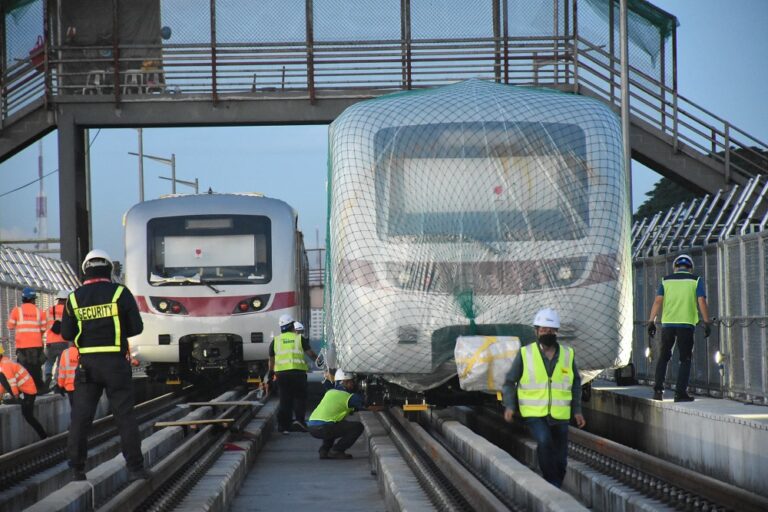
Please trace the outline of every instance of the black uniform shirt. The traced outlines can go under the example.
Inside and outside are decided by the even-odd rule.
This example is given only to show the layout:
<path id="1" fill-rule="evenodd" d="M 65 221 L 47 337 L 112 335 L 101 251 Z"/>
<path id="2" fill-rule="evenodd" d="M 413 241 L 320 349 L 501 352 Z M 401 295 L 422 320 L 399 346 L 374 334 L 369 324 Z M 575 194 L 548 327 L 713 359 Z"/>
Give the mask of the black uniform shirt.
<path id="1" fill-rule="evenodd" d="M 123 286 L 123 290 L 117 301 L 120 326 L 121 354 L 126 354 L 128 350 L 127 338 L 139 334 L 143 331 L 143 323 L 134 297 L 128 288 Z M 115 345 L 115 330 L 113 317 L 105 317 L 82 322 L 82 333 L 77 341 L 80 347 L 111 346 Z M 83 285 L 75 290 L 75 297 L 79 308 L 110 303 L 119 285 L 115 283 L 99 280 L 99 281 Z M 61 335 L 65 340 L 74 341 L 78 333 L 78 321 L 74 315 L 72 303 L 68 299 L 61 321 Z"/>

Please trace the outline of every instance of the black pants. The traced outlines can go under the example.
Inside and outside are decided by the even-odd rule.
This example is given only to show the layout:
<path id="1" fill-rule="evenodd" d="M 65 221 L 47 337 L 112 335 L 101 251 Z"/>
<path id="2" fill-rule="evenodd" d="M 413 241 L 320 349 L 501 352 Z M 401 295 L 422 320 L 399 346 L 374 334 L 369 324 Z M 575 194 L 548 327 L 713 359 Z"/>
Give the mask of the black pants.
<path id="1" fill-rule="evenodd" d="M 663 327 L 662 330 L 660 353 L 655 372 L 655 382 L 654 389 L 657 391 L 663 391 L 667 366 L 671 356 L 674 344 L 677 343 L 680 366 L 678 371 L 676 387 L 676 395 L 680 396 L 686 394 L 691 367 L 691 363 L 694 340 L 694 329 L 682 327 Z"/>
<path id="2" fill-rule="evenodd" d="M 292 414 L 297 422 L 305 423 L 307 388 L 307 377 L 306 372 L 299 370 L 287 370 L 289 371 L 276 372 L 279 391 L 278 430 L 290 430 L 291 418 Z"/>
<path id="3" fill-rule="evenodd" d="M 64 350 L 68 348 L 68 342 L 55 342 L 53 343 L 49 343 L 46 348 L 46 352 L 47 360 L 45 364 L 45 374 L 46 382 L 49 383 L 51 379 L 53 365 Z"/>
<path id="4" fill-rule="evenodd" d="M 129 470 L 137 470 L 143 468 L 143 458 L 141 450 L 141 441 L 136 418 L 133 411 L 134 402 L 131 366 L 122 354 L 81 354 L 78 367 L 76 371 L 70 430 L 67 449 L 70 467 L 84 471 L 87 454 L 87 438 L 100 397 L 105 389 L 120 436 L 122 452 Z"/>
<path id="5" fill-rule="evenodd" d="M 321 426 L 309 426 L 309 432 L 313 437 L 324 440 L 319 451 L 327 454 L 330 450 L 342 452 L 351 447 L 360 436 L 364 429 L 362 423 L 343 420 L 336 423 L 327 423 Z M 335 439 L 339 440 L 334 445 Z"/>
<path id="6" fill-rule="evenodd" d="M 28 348 L 18 349 L 16 351 L 18 363 L 22 365 L 30 374 L 36 385 L 38 393 L 42 393 L 46 391 L 44 382 L 42 378 L 42 366 L 45 362 L 45 355 L 42 347 L 37 348 Z"/>
<path id="7" fill-rule="evenodd" d="M 43 427 L 34 415 L 34 405 L 36 398 L 36 394 L 24 394 L 24 397 L 21 402 L 21 409 L 22 415 L 27 422 L 37 433 L 41 439 L 45 439 L 47 435 Z"/>

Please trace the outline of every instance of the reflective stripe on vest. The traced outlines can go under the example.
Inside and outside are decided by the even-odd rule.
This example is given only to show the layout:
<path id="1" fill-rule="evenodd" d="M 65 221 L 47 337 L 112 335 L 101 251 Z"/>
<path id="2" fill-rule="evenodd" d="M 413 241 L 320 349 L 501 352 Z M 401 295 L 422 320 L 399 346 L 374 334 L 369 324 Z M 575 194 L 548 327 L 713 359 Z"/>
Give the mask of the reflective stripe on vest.
<path id="1" fill-rule="evenodd" d="M 698 323 L 697 300 L 696 291 L 700 277 L 687 273 L 690 277 L 670 279 L 666 278 L 662 279 L 662 284 L 664 292 L 661 323 L 664 324 L 685 324 L 694 326 Z"/>
<path id="2" fill-rule="evenodd" d="M 40 311 L 33 303 L 25 303 L 13 309 L 8 321 L 8 328 L 15 331 L 15 340 L 16 348 L 37 348 L 43 346 L 42 339 L 42 333 L 45 329 L 44 323 L 41 317 Z M 28 310 L 25 318 L 24 309 Z"/>
<path id="3" fill-rule="evenodd" d="M 274 342 L 275 364 L 274 371 L 299 370 L 307 371 L 308 367 L 305 360 L 303 347 L 301 341 L 301 337 L 293 332 L 286 332 L 274 338 Z"/>
<path id="4" fill-rule="evenodd" d="M 63 352 L 59 360 L 58 375 L 57 382 L 58 386 L 63 388 L 68 391 L 74 391 L 75 385 L 75 376 L 77 367 L 79 360 L 77 349 L 73 347 L 70 347 Z"/>
<path id="5" fill-rule="evenodd" d="M 536 344 L 531 344 L 521 348 L 521 354 L 523 365 L 523 372 L 517 390 L 520 412 L 523 417 L 544 417 L 550 414 L 554 419 L 563 420 L 569 420 L 571 413 L 573 374 L 573 348 L 560 345 L 559 355 L 550 380 L 542 356 Z"/>
<path id="6" fill-rule="evenodd" d="M 21 365 L 3 357 L 0 363 L 0 370 L 6 377 L 12 390 L 4 390 L 17 397 L 21 391 L 26 394 L 37 394 L 37 389 L 35 383 L 28 371 Z"/>
<path id="7" fill-rule="evenodd" d="M 317 408 L 313 411 L 309 419 L 311 421 L 337 422 L 341 421 L 355 409 L 348 407 L 348 403 L 353 394 L 337 389 L 331 389 L 326 392 Z"/>
<path id="8" fill-rule="evenodd" d="M 74 292 L 70 294 L 69 300 L 72 305 L 75 318 L 77 319 L 78 331 L 74 341 L 78 349 L 80 354 L 120 352 L 121 348 L 121 331 L 119 315 L 119 310 L 117 302 L 124 288 L 123 286 L 118 286 L 114 294 L 110 303 L 83 307 L 78 307 L 77 301 Z M 79 343 L 83 328 L 83 322 L 108 318 L 113 318 L 115 336 L 114 334 L 114 345 L 105 345 L 86 347 L 81 347 Z"/>

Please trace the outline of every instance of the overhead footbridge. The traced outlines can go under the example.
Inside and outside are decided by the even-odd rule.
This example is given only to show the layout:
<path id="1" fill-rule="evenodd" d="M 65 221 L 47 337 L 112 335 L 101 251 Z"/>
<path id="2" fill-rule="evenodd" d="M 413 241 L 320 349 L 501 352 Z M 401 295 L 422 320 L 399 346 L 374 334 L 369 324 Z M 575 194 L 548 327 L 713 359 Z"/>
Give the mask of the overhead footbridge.
<path id="1" fill-rule="evenodd" d="M 326 124 L 355 102 L 388 93 L 431 87 L 472 78 L 523 86 L 544 87 L 598 98 L 619 111 L 621 87 L 618 2 L 603 0 L 539 0 L 522 5 L 506 0 L 476 0 L 452 4 L 451 9 L 436 13 L 426 0 L 378 2 L 363 12 L 355 2 L 307 0 L 300 2 L 265 1 L 254 4 L 211 0 L 182 8 L 162 0 L 107 3 L 93 0 L 57 4 L 50 0 L 21 0 L 3 4 L 2 93 L 0 100 L 0 162 L 58 128 L 62 257 L 76 263 L 90 247 L 87 225 L 84 128 Z M 695 190 L 709 193 L 736 184 L 744 186 L 752 177 L 768 171 L 768 145 L 682 95 L 677 87 L 676 18 L 643 0 L 629 0 L 629 84 L 632 158 Z"/>

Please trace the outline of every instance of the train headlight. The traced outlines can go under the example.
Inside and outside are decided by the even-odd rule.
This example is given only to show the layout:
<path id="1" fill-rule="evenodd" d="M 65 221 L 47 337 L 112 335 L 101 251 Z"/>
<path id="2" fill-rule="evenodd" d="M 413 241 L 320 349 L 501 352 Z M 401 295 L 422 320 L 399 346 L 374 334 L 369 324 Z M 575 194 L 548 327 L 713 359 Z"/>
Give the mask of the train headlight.
<path id="1" fill-rule="evenodd" d="M 254 298 L 251 303 L 253 308 L 256 310 L 260 309 L 261 308 L 263 303 L 262 303 L 261 299 L 257 298 Z"/>
<path id="2" fill-rule="evenodd" d="M 247 312 L 249 309 L 249 305 L 246 301 L 242 301 L 238 304 L 238 308 L 240 312 Z"/>
<path id="3" fill-rule="evenodd" d="M 167 312 L 167 311 L 169 308 L 169 304 L 168 302 L 163 300 L 158 303 L 158 309 L 162 312 Z"/>
<path id="4" fill-rule="evenodd" d="M 722 365 L 726 359 L 726 355 L 720 351 L 719 350 L 715 352 L 714 359 L 714 360 L 717 365 Z"/>
<path id="5" fill-rule="evenodd" d="M 573 271 L 571 267 L 567 265 L 560 267 L 557 274 L 558 278 L 559 279 L 564 281 L 569 280 L 573 277 Z"/>
<path id="6" fill-rule="evenodd" d="M 171 312 L 175 314 L 177 314 L 181 313 L 182 309 L 181 305 L 178 303 L 173 303 L 171 306 Z"/>

